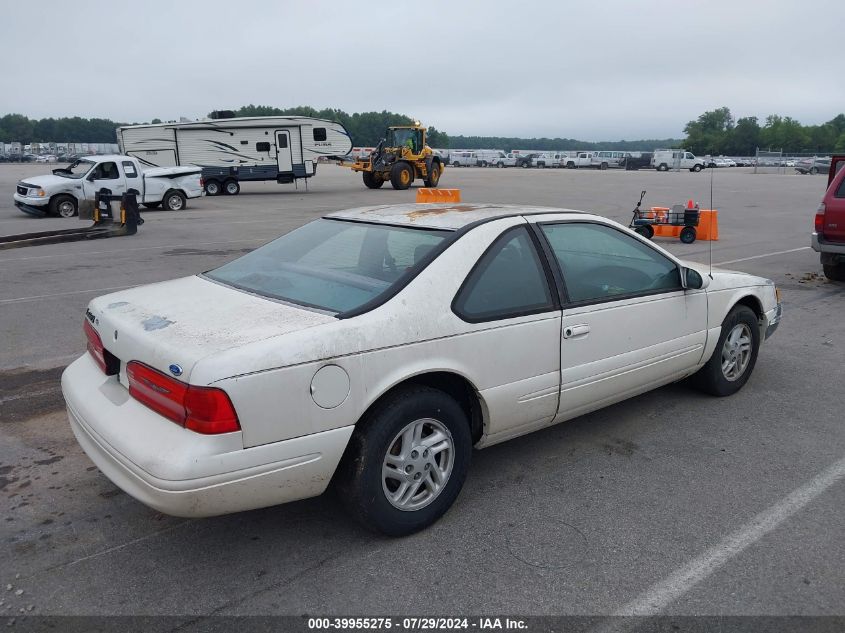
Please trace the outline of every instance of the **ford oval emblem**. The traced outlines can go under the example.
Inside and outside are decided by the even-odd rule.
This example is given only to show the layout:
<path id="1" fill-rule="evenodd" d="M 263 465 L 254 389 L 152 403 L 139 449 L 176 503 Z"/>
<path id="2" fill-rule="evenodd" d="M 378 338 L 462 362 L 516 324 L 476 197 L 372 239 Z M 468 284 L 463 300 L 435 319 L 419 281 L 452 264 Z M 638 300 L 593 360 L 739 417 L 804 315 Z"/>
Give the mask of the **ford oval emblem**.
<path id="1" fill-rule="evenodd" d="M 169 371 L 174 375 L 176 376 L 180 376 L 183 372 L 183 370 L 181 366 L 177 364 L 171 364 L 169 367 Z"/>

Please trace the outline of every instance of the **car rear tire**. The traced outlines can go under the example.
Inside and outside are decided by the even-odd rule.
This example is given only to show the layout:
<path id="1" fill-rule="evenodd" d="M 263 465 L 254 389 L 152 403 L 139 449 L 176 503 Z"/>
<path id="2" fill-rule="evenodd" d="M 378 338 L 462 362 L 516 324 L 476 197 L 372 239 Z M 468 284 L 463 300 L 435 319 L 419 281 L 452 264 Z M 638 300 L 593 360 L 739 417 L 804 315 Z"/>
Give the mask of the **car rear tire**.
<path id="1" fill-rule="evenodd" d="M 814 175 L 818 174 L 818 168 L 816 167 L 812 167 L 809 171 L 810 174 Z"/>
<path id="2" fill-rule="evenodd" d="M 825 277 L 833 281 L 845 281 L 845 264 L 824 264 L 823 269 Z"/>
<path id="3" fill-rule="evenodd" d="M 696 172 L 700 172 L 702 169 L 701 165 L 697 164 L 691 169 L 691 171 Z"/>
<path id="4" fill-rule="evenodd" d="M 760 327 L 756 314 L 747 306 L 737 305 L 730 312 L 722 323 L 721 334 L 715 349 L 707 364 L 692 377 L 693 384 L 699 389 L 712 395 L 722 397 L 731 395 L 739 391 L 748 380 L 755 366 L 760 344 Z"/>
<path id="5" fill-rule="evenodd" d="M 223 192 L 227 195 L 238 195 L 240 191 L 240 186 L 237 180 L 229 179 L 224 182 L 223 187 Z"/>
<path id="6" fill-rule="evenodd" d="M 497 164 L 497 168 L 504 168 L 504 166 L 503 162 L 498 162 Z"/>
<path id="7" fill-rule="evenodd" d="M 668 165 L 664 163 L 665 164 L 660 164 L 657 168 L 658 171 L 668 171 Z"/>
<path id="8" fill-rule="evenodd" d="M 390 180 L 393 188 L 397 190 L 407 190 L 413 181 L 413 173 L 410 165 L 405 162 L 399 162 L 391 168 Z"/>
<path id="9" fill-rule="evenodd" d="M 49 210 L 52 215 L 54 215 L 65 218 L 70 218 L 76 216 L 78 213 L 78 205 L 77 201 L 73 196 L 67 195 L 60 195 L 54 197 L 49 204 Z"/>
<path id="10" fill-rule="evenodd" d="M 691 244 L 695 242 L 697 235 L 696 229 L 691 226 L 685 226 L 680 232 L 680 241 L 685 244 Z"/>
<path id="11" fill-rule="evenodd" d="M 362 172 L 363 180 L 366 187 L 370 189 L 377 189 L 381 188 L 385 181 L 380 176 L 373 172 L 366 172 Z"/>
<path id="12" fill-rule="evenodd" d="M 604 162 L 600 164 L 600 170 L 607 170 L 608 168 L 608 164 Z"/>
<path id="13" fill-rule="evenodd" d="M 444 392 L 426 386 L 415 386 L 397 390 L 375 405 L 355 429 L 333 480 L 342 502 L 357 520 L 370 529 L 391 536 L 404 536 L 418 531 L 432 524 L 446 512 L 456 499 L 464 483 L 471 459 L 472 443 L 469 423 L 462 408 Z"/>
<path id="14" fill-rule="evenodd" d="M 171 190 L 165 194 L 162 203 L 165 210 L 176 211 L 184 210 L 187 206 L 187 200 L 184 194 L 178 191 Z"/>
<path id="15" fill-rule="evenodd" d="M 219 181 L 215 180 L 210 180 L 205 183 L 205 191 L 207 195 L 212 196 L 217 196 L 221 194 L 222 190 L 221 186 Z"/>

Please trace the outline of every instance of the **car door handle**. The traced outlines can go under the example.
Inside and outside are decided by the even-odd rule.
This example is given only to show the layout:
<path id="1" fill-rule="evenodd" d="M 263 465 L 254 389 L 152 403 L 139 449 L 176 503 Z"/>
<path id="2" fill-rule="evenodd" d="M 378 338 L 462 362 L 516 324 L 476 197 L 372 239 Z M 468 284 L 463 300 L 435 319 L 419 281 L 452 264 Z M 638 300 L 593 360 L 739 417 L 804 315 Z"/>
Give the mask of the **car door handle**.
<path id="1" fill-rule="evenodd" d="M 568 339 L 582 337 L 587 335 L 590 331 L 589 325 L 585 324 L 580 324 L 578 325 L 568 326 L 564 326 L 563 331 L 563 338 Z"/>

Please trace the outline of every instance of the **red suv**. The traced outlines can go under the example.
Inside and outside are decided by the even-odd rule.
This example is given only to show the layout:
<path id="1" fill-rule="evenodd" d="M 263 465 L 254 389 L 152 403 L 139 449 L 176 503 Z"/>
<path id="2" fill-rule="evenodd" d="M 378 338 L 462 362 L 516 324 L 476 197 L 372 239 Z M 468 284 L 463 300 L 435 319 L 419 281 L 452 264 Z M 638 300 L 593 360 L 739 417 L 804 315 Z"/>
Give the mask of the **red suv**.
<path id="1" fill-rule="evenodd" d="M 828 188 L 817 211 L 811 241 L 812 248 L 819 253 L 825 276 L 831 280 L 840 281 L 845 281 L 845 167 L 845 155 L 832 156 L 828 179 Z"/>

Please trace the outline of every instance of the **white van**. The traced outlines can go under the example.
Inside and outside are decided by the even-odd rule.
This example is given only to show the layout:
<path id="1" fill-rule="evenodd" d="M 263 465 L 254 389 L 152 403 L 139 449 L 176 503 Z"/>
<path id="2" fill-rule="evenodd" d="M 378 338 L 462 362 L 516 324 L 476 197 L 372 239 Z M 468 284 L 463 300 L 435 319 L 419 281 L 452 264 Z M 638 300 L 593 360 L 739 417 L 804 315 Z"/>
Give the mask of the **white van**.
<path id="1" fill-rule="evenodd" d="M 479 167 L 487 167 L 491 165 L 495 165 L 498 159 L 505 154 L 503 150 L 475 150 L 475 154 L 477 158 Z"/>
<path id="2" fill-rule="evenodd" d="M 609 167 L 618 167 L 623 160 L 630 153 L 623 151 L 598 151 L 594 153 L 594 158 L 593 165 L 601 169 L 605 169 Z"/>
<path id="3" fill-rule="evenodd" d="M 473 167 L 478 165 L 478 158 L 475 152 L 464 151 L 462 152 L 450 152 L 449 157 L 449 165 L 456 167 L 462 166 L 464 167 L 473 166 Z"/>
<path id="4" fill-rule="evenodd" d="M 667 171 L 671 169 L 688 169 L 689 171 L 698 172 L 704 168 L 704 163 L 703 159 L 698 158 L 691 153 L 682 149 L 671 149 L 667 150 L 659 149 L 654 152 L 651 163 L 654 168 L 659 171 Z"/>

